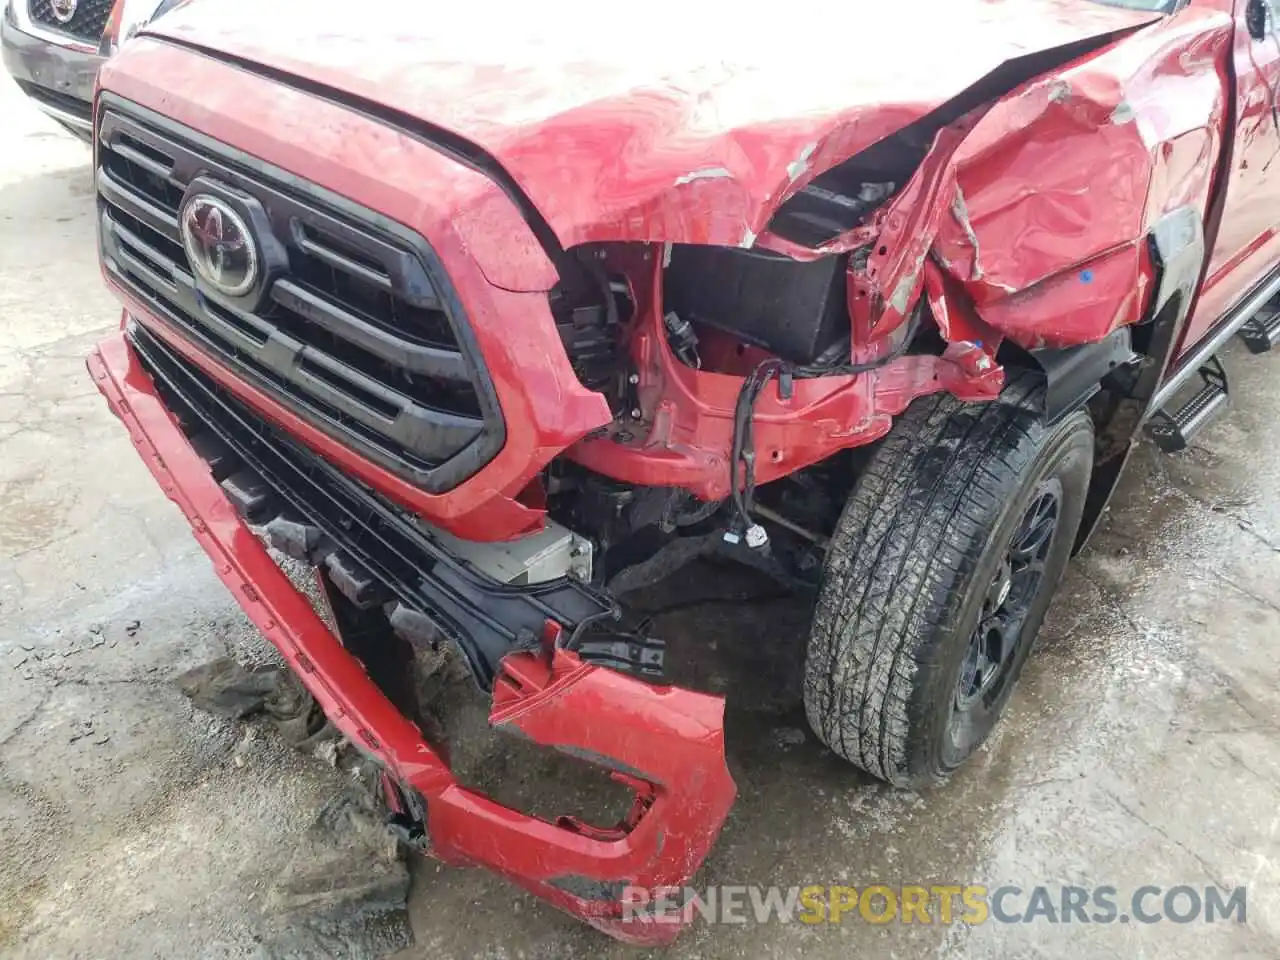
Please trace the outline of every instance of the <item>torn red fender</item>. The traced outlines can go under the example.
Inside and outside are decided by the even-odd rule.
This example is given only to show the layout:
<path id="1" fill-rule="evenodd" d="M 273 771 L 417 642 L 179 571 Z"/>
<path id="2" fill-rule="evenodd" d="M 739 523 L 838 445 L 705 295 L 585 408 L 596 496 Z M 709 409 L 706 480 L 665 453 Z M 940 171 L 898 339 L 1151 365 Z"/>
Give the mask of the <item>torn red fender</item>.
<path id="1" fill-rule="evenodd" d="M 1003 339 L 1003 335 L 977 315 L 967 297 L 955 293 L 955 281 L 948 277 L 934 260 L 927 260 L 924 267 L 924 287 L 930 310 L 942 336 L 950 343 L 965 341 L 981 345 L 990 356 L 994 357 Z"/>
<path id="2" fill-rule="evenodd" d="M 942 220 L 955 194 L 956 175 L 954 157 L 983 110 L 979 110 L 939 132 L 920 167 L 883 217 L 883 229 L 863 271 L 850 273 L 850 305 L 854 325 L 855 363 L 873 358 L 858 355 L 856 345 L 874 343 L 896 330 L 904 322 L 918 299 L 924 284 L 925 265 Z"/>
<path id="3" fill-rule="evenodd" d="M 955 195 L 948 214 L 939 221 L 933 254 L 965 292 L 983 320 L 1025 348 L 1064 347 L 1101 340 L 1115 329 L 1140 321 L 1154 283 L 1146 233 L 1168 213 L 1187 206 L 1205 215 L 1227 122 L 1226 79 L 1219 71 L 1235 35 L 1235 22 L 1223 5 L 1202 4 L 1183 11 L 1065 68 L 1033 79 L 989 107 L 955 155 Z"/>
<path id="4" fill-rule="evenodd" d="M 683 886 L 701 864 L 720 831 L 737 792 L 724 760 L 723 699 L 672 687 L 657 687 L 581 661 L 575 654 L 558 649 L 550 660 L 538 654 L 508 656 L 494 695 L 491 723 L 606 768 L 635 791 L 636 801 L 624 824 L 601 830 L 563 818 L 554 824 L 503 806 L 463 786 L 413 723 L 397 710 L 274 562 L 261 542 L 241 520 L 161 400 L 120 332 L 101 342 L 87 361 L 89 372 L 165 494 L 181 509 L 219 576 L 263 635 L 277 648 L 337 728 L 361 750 L 379 760 L 401 788 L 417 793 L 425 802 L 432 851 L 445 860 L 490 868 L 610 935 L 635 944 L 662 945 L 676 938 L 683 925 L 625 917 L 622 899 L 628 887 L 657 888 Z"/>

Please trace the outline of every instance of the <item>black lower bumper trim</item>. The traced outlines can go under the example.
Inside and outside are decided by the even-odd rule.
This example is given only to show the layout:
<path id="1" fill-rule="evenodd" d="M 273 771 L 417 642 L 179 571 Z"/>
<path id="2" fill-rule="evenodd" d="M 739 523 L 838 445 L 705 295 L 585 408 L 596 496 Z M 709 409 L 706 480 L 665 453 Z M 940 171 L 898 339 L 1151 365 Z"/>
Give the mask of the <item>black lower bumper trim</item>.
<path id="1" fill-rule="evenodd" d="M 129 342 L 179 420 L 209 430 L 286 505 L 319 529 L 405 605 L 426 615 L 461 650 L 481 688 L 490 689 L 502 658 L 512 651 L 532 647 L 542 640 L 548 621 L 558 624 L 565 637 L 577 639 L 591 623 L 619 618 L 618 604 L 606 594 L 569 577 L 521 587 L 499 583 L 448 552 L 422 527 L 362 485 L 255 415 L 234 397 L 135 323 L 129 331 Z"/>

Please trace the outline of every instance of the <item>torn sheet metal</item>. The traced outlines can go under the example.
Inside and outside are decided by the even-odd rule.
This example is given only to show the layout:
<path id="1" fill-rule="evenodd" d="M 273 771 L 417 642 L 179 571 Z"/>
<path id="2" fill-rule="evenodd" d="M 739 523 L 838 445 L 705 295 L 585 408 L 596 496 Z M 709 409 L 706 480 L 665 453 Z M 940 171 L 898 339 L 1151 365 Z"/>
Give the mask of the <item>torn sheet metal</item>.
<path id="1" fill-rule="evenodd" d="M 896 328 L 922 289 L 926 253 L 945 265 L 988 323 L 1029 347 L 1095 340 L 1137 318 L 1145 301 L 1144 255 L 1138 244 L 1147 224 L 1174 205 L 1205 204 L 1225 113 L 1216 63 L 1233 27 L 1230 13 L 1206 7 L 1168 18 L 1085 0 L 931 0 L 915 5 L 910 39 L 862 44 L 849 56 L 849 37 L 901 36 L 900 11 L 890 5 L 852 5 L 824 10 L 824 20 L 784 17 L 765 30 L 734 8 L 659 0 L 619 44 L 599 18 L 574 4 L 506 11 L 498 20 L 476 5 L 448 8 L 448 26 L 349 19 L 342 0 L 284 0 L 265 9 L 251 0 L 189 4 L 147 31 L 264 64 L 403 113 L 406 126 L 429 138 L 461 137 L 512 178 L 563 248 L 594 240 L 762 246 L 803 260 L 875 243 L 865 300 L 851 299 L 855 340 L 868 344 Z M 768 233 L 777 207 L 818 176 L 937 109 L 1010 62 L 1033 53 L 1135 30 L 1125 41 L 996 97 L 946 165 L 932 163 L 864 224 L 819 248 L 807 248 Z M 488 263 L 482 251 L 508 248 L 505 218 L 478 213 L 511 202 L 486 176 L 432 184 L 469 217 L 467 242 L 492 282 L 511 290 L 548 289 L 555 274 Z"/>
<path id="2" fill-rule="evenodd" d="M 1223 49 L 1231 42 L 1233 22 L 1227 13 L 1207 9 L 1186 11 L 1069 68 L 1033 81 L 992 106 L 955 154 L 956 189 L 946 216 L 940 218 L 933 252 L 985 321 L 1028 349 L 1097 341 L 1121 325 L 1138 322 L 1149 298 L 1151 268 L 1144 239 L 1150 225 L 1170 210 L 1188 206 L 1204 213 L 1225 125 L 1224 79 L 1219 72 Z"/>

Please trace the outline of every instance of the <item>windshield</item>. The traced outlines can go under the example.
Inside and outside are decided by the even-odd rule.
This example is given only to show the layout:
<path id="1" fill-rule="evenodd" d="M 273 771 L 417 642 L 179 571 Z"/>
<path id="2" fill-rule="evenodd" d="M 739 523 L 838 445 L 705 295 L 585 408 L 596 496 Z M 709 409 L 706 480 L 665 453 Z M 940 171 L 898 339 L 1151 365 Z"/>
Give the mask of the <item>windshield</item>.
<path id="1" fill-rule="evenodd" d="M 1113 6 L 1117 6 L 1137 10 L 1141 10 L 1164 13 L 1172 12 L 1178 5 L 1179 0 L 1095 0 L 1098 2 Z"/>

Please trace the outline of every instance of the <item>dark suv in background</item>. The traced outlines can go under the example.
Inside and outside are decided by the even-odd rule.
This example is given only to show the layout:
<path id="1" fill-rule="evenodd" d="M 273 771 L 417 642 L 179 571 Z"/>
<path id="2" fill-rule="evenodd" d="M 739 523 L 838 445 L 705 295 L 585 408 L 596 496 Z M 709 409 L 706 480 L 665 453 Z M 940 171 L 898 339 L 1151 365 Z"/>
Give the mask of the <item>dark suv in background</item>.
<path id="1" fill-rule="evenodd" d="M 90 142 L 92 133 L 92 98 L 98 70 L 105 59 L 137 29 L 178 4 L 179 0 L 7 0 L 0 29 L 5 67 L 23 91 L 47 114 L 82 140 Z"/>

